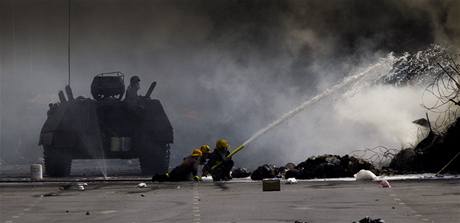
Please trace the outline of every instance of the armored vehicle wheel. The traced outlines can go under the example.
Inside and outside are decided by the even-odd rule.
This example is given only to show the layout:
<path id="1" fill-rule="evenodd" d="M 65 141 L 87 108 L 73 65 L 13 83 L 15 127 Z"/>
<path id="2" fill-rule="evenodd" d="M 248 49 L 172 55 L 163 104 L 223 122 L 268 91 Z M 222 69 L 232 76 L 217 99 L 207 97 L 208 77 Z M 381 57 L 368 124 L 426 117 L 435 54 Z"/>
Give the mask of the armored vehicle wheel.
<path id="1" fill-rule="evenodd" d="M 169 164 L 169 145 L 167 144 L 152 143 L 151 147 L 144 147 L 140 152 L 139 159 L 141 170 L 143 175 L 148 175 L 161 174 L 167 172 Z"/>
<path id="2" fill-rule="evenodd" d="M 59 149 L 52 147 L 44 147 L 44 152 L 45 170 L 46 174 L 51 177 L 64 177 L 70 175 L 72 158 L 70 154 L 64 149 Z"/>

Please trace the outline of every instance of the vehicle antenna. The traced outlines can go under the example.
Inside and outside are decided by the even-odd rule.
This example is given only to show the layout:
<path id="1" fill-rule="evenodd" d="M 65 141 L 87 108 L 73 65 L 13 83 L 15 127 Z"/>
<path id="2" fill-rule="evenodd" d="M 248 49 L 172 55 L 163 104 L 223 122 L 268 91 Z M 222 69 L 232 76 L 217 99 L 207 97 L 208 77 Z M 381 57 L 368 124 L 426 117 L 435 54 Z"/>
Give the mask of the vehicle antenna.
<path id="1" fill-rule="evenodd" d="M 70 43 L 71 39 L 70 34 L 71 25 L 70 22 L 71 4 L 71 0 L 68 0 L 67 9 L 68 7 L 67 16 L 67 56 L 68 74 L 68 83 L 67 83 L 70 87 L 71 66 L 70 61 Z"/>

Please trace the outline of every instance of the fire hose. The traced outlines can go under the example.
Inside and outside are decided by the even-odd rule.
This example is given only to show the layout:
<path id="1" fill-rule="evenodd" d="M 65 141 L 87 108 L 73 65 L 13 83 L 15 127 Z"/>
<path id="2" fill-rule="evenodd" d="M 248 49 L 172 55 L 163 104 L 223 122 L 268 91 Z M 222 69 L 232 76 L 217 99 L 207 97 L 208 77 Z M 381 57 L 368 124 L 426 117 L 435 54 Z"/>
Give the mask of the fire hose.
<path id="1" fill-rule="evenodd" d="M 229 153 L 225 158 L 228 159 L 232 157 L 237 153 L 245 148 L 245 145 L 243 144 L 239 146 Z M 217 168 L 224 163 L 222 162 L 224 161 L 218 161 L 211 169 L 211 170 L 215 170 Z"/>

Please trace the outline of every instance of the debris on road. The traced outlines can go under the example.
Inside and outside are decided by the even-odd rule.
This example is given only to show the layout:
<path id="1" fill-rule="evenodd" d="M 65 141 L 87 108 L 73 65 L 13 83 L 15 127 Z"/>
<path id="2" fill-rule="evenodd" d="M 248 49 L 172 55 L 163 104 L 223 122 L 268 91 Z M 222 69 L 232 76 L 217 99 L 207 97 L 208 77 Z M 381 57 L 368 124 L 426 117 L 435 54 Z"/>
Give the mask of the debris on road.
<path id="1" fill-rule="evenodd" d="M 277 175 L 278 174 L 277 169 L 275 165 L 268 164 L 264 164 L 264 165 L 258 167 L 251 175 L 251 179 L 254 180 L 261 180 L 267 178 L 275 178 Z"/>
<path id="2" fill-rule="evenodd" d="M 297 180 L 294 178 L 289 178 L 286 180 L 286 184 L 297 184 Z"/>
<path id="3" fill-rule="evenodd" d="M 85 190 L 85 186 L 89 185 L 86 183 L 77 183 L 77 189 L 80 191 L 84 191 Z"/>
<path id="4" fill-rule="evenodd" d="M 457 118 L 442 135 L 430 130 L 427 136 L 414 147 L 416 148 L 407 148 L 400 151 L 392 160 L 389 167 L 393 171 L 404 174 L 409 173 L 440 172 L 440 170 L 452 173 L 460 173 L 460 159 L 455 160 L 451 158 L 456 157 L 456 154 L 460 153 L 458 136 L 460 135 L 460 118 Z M 448 167 L 446 164 L 449 163 Z"/>
<path id="5" fill-rule="evenodd" d="M 147 184 L 145 183 L 140 183 L 136 186 L 139 188 L 147 188 Z"/>
<path id="6" fill-rule="evenodd" d="M 366 217 L 362 219 L 357 222 L 356 221 L 352 223 L 385 223 L 385 221 L 381 219 L 377 218 L 378 219 L 373 219 L 368 216 L 366 216 Z"/>
<path id="7" fill-rule="evenodd" d="M 386 180 L 382 180 L 378 183 L 380 184 L 382 188 L 391 188 L 391 187 L 390 183 Z"/>
<path id="8" fill-rule="evenodd" d="M 377 176 L 372 172 L 371 171 L 362 169 L 358 173 L 354 174 L 355 179 L 358 181 L 373 181 L 377 180 Z"/>
<path id="9" fill-rule="evenodd" d="M 431 120 L 427 112 L 426 117 L 415 120 L 413 123 L 418 125 L 429 132 L 415 147 L 401 150 L 394 158 L 390 165 L 390 169 L 399 173 L 422 173 L 431 172 L 439 174 L 443 172 L 456 173 L 460 173 L 460 145 L 460 119 L 459 115 L 460 107 L 460 65 L 458 62 L 459 54 L 450 55 L 450 51 L 437 45 L 435 45 L 427 49 L 411 55 L 397 62 L 395 68 L 400 77 L 410 77 L 403 80 L 408 81 L 414 79 L 414 74 L 422 78 L 423 82 L 428 83 L 426 91 L 435 97 L 435 101 L 423 105 L 428 111 L 437 114 L 436 120 Z"/>
<path id="10" fill-rule="evenodd" d="M 69 189 L 75 190 L 84 191 L 86 186 L 88 186 L 88 184 L 83 182 L 77 182 L 79 183 L 75 183 L 67 184 L 59 186 L 58 190 L 71 190 Z"/>
<path id="11" fill-rule="evenodd" d="M 294 169 L 290 169 L 285 173 L 285 178 L 307 179 L 318 178 L 330 178 L 347 177 L 351 177 L 361 169 L 365 169 L 374 172 L 376 171 L 375 167 L 370 163 L 362 159 L 351 156 L 346 155 L 341 157 L 337 155 L 330 155 L 326 155 L 316 156 L 311 157 L 297 165 Z"/>
<path id="12" fill-rule="evenodd" d="M 252 173 L 245 168 L 236 168 L 238 169 L 234 169 L 231 174 L 232 178 L 245 178 L 250 176 L 251 174 Z"/>
<path id="13" fill-rule="evenodd" d="M 90 215 L 90 212 L 88 211 L 87 210 L 86 215 Z"/>
<path id="14" fill-rule="evenodd" d="M 46 193 L 42 195 L 40 196 L 42 197 L 48 197 L 55 196 L 59 196 L 59 194 L 55 192 L 48 192 L 50 193 Z"/>

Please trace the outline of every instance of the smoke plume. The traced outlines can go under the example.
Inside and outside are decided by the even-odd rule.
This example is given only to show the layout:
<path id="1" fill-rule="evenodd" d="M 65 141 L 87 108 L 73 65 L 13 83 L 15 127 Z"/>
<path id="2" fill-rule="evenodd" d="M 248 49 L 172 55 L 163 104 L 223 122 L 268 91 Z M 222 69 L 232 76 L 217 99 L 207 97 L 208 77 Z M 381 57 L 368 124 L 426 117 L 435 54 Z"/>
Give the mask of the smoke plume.
<path id="1" fill-rule="evenodd" d="M 109 71 L 121 71 L 129 75 L 139 75 L 141 79 L 141 94 L 146 91 L 149 83 L 154 80 L 159 83 L 153 94 L 162 101 L 175 129 L 172 163 L 176 163 L 200 144 L 213 144 L 219 138 L 228 138 L 234 147 L 284 113 L 357 71 L 375 63 L 390 52 L 398 54 L 417 51 L 433 43 L 457 46 L 460 42 L 459 2 L 454 0 L 438 1 L 389 0 L 385 1 L 349 0 L 294 1 L 262 0 L 245 1 L 233 0 L 172 1 L 72 0 L 71 13 L 71 84 L 75 95 L 90 96 L 89 88 L 93 75 Z M 67 6 L 65 1 L 52 0 L 34 1 L 1 0 L 1 85 L 1 140 L 0 157 L 3 162 L 30 162 L 41 156 L 41 150 L 37 145 L 40 128 L 46 117 L 47 104 L 57 100 L 57 91 L 67 84 Z M 265 161 L 278 164 L 289 161 L 299 161 L 310 155 L 325 153 L 346 153 L 354 149 L 379 145 L 398 146 L 413 143 L 415 127 L 409 123 L 425 113 L 420 104 L 419 88 L 376 87 L 367 89 L 351 98 L 334 97 L 320 102 L 256 141 L 235 158 L 237 165 L 253 167 Z"/>

